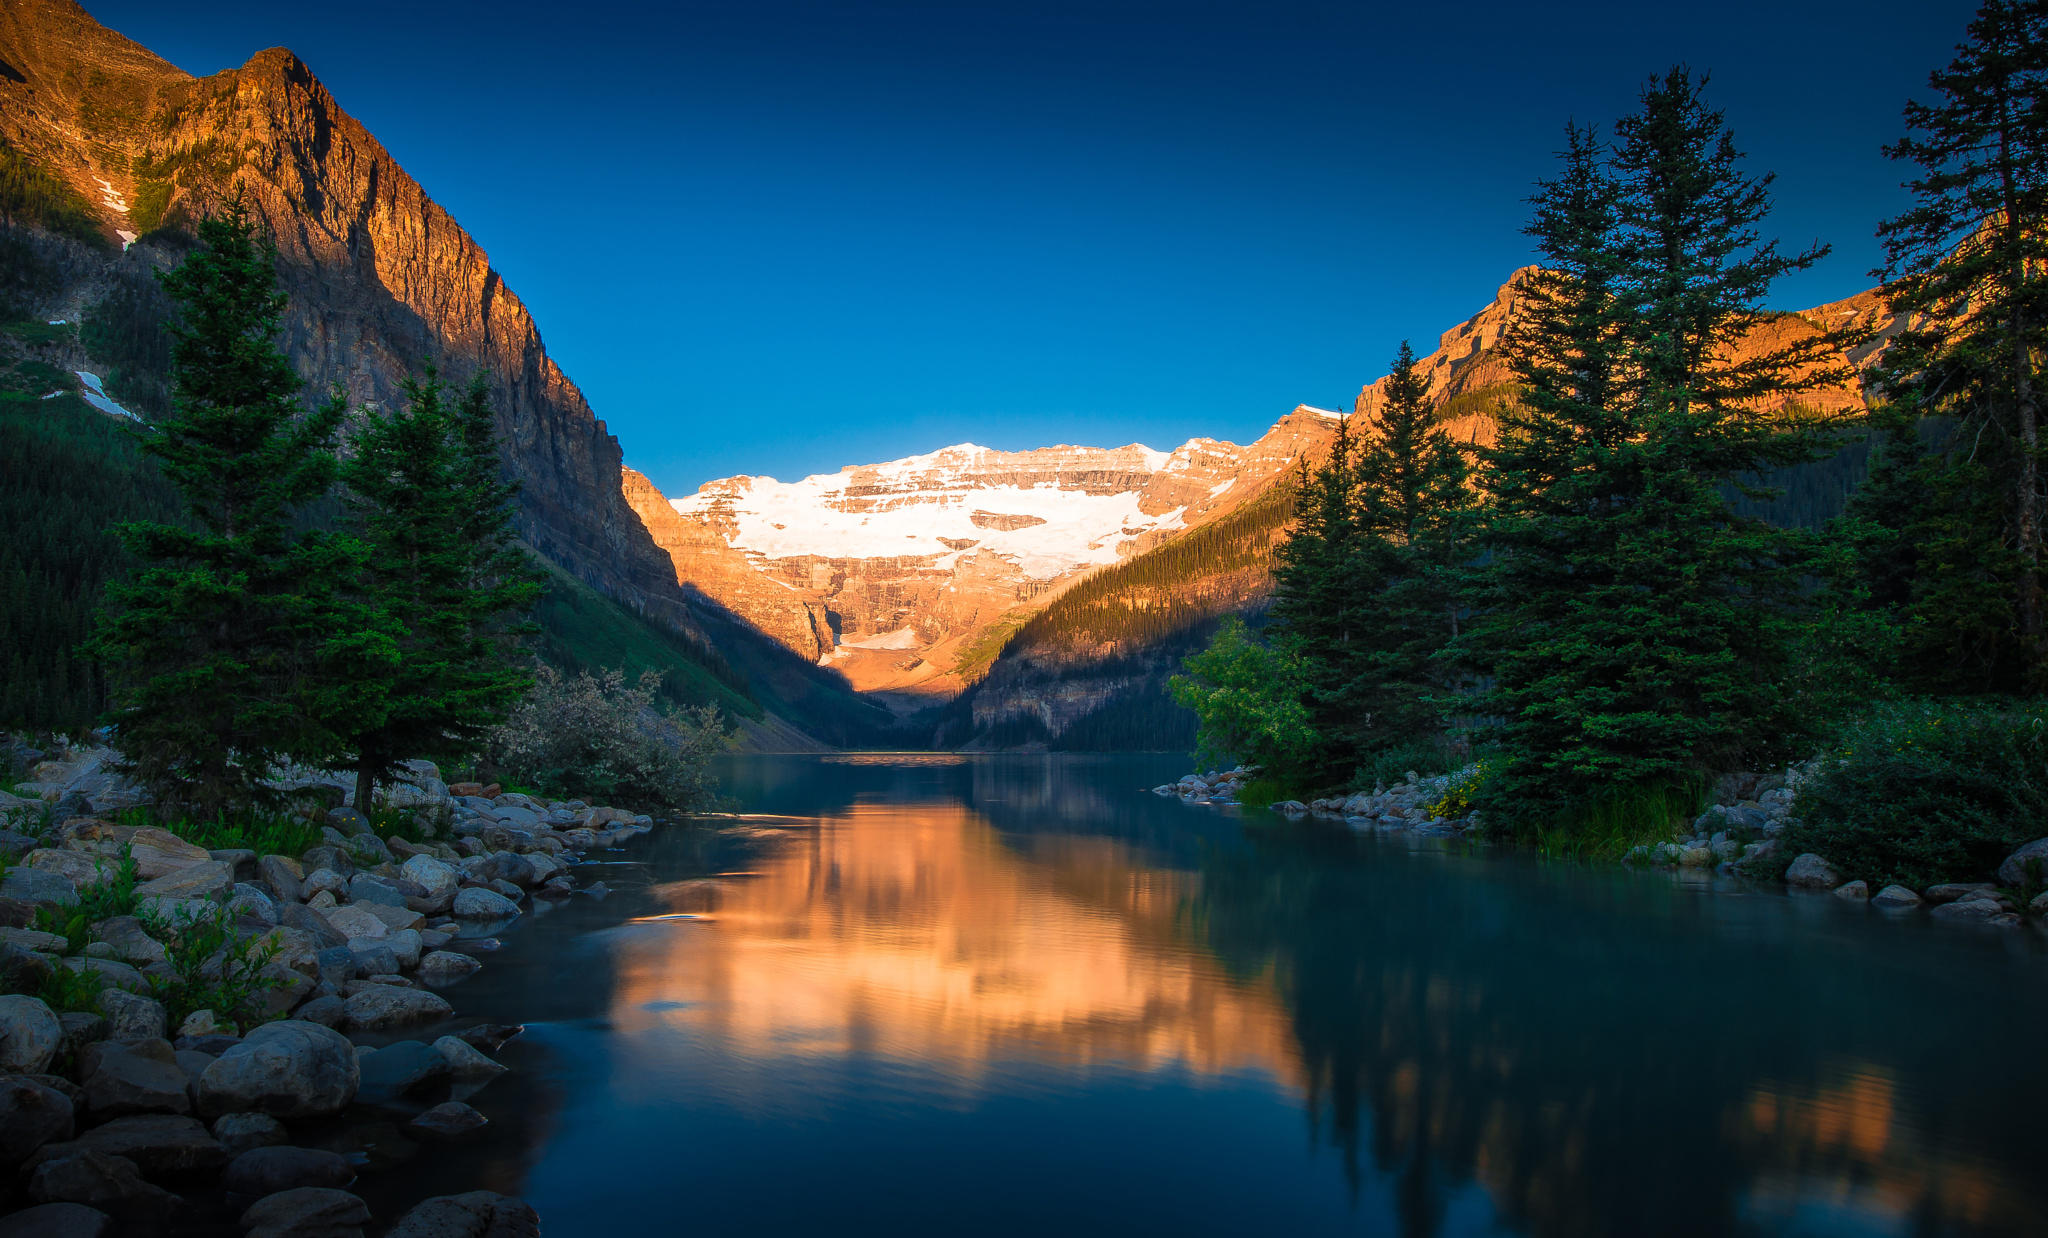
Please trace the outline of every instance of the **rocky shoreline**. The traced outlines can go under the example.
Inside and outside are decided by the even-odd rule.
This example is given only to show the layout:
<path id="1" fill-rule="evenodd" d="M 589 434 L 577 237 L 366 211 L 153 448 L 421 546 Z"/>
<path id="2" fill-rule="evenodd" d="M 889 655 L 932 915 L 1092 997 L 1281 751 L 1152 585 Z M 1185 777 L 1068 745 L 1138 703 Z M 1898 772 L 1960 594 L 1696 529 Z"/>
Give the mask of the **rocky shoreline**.
<path id="1" fill-rule="evenodd" d="M 111 772 L 107 749 L 81 749 L 41 763 L 19 794 L 0 793 L 0 973 L 7 995 L 0 997 L 0 1238 L 219 1233 L 269 1238 L 438 1238 L 537 1235 L 540 1220 L 525 1202 L 483 1190 L 433 1197 L 397 1217 L 377 1217 L 351 1188 L 374 1163 L 349 1136 L 350 1123 L 402 1126 L 403 1139 L 425 1145 L 464 1139 L 490 1123 L 487 1085 L 507 1069 L 492 1057 L 519 1027 L 460 1024 L 452 998 L 498 946 L 495 934 L 545 903 L 608 893 L 574 871 L 583 855 L 650 831 L 652 817 L 579 801 L 550 801 L 479 784 L 445 784 L 434 766 L 418 761 L 391 800 L 411 812 L 420 841 L 379 836 L 347 801 L 344 778 L 311 770 L 283 787 L 332 809 L 314 809 L 320 841 L 295 855 L 203 849 L 167 830 L 105 819 L 140 797 Z M 200 1008 L 173 1022 L 164 997 L 198 973 L 197 984 L 247 981 L 245 1015 Z M 104 885 L 130 864 L 134 912 L 88 920 L 80 909 L 104 906 Z M 182 934 L 194 926 L 222 931 L 219 947 L 195 967 Z M 35 993 L 86 993 L 60 1010 Z M 406 1030 L 439 1025 L 452 1034 L 403 1040 Z"/>
<path id="2" fill-rule="evenodd" d="M 1923 910 L 1933 921 L 2011 929 L 2048 927 L 2048 892 L 2037 894 L 2023 904 L 2012 892 L 2028 886 L 2030 865 L 2048 865 L 2048 837 L 2027 844 L 2001 862 L 1994 881 L 1936 883 L 1917 891 L 1894 883 L 1873 891 L 1865 880 L 1847 880 L 1825 857 L 1808 852 L 1784 863 L 1778 841 L 1790 822 L 1799 783 L 1809 771 L 1797 765 L 1776 778 L 1729 786 L 1718 802 L 1666 842 L 1636 846 L 1622 860 L 1630 866 L 1700 870 L 1753 878 L 1783 869 L 1787 889 L 1826 892 L 1897 915 Z M 1340 819 L 1357 830 L 1404 830 L 1427 836 L 1463 837 L 1478 824 L 1472 812 L 1459 812 L 1458 787 L 1475 776 L 1474 765 L 1450 773 L 1426 777 L 1411 772 L 1396 786 L 1339 797 L 1274 802 L 1266 807 L 1285 816 Z M 1151 790 L 1193 804 L 1242 805 L 1238 793 L 1257 772 L 1241 766 L 1231 770 L 1189 774 Z"/>

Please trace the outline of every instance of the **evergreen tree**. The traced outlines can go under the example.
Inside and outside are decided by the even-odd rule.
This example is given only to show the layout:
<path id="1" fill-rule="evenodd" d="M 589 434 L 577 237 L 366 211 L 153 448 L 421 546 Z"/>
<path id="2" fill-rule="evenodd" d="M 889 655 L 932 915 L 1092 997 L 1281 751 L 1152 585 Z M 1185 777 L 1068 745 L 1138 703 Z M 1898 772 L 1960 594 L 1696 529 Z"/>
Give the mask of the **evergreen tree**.
<path id="1" fill-rule="evenodd" d="M 276 343 L 285 299 L 276 287 L 274 246 L 262 238 L 238 198 L 199 226 L 198 249 L 163 281 L 180 314 L 174 330 L 172 409 L 143 440 L 143 447 L 184 500 L 190 525 L 139 523 L 123 526 L 121 537 L 144 567 L 132 581 L 108 590 L 112 605 L 91 645 L 114 685 L 117 740 L 128 768 L 165 801 L 208 816 L 269 797 L 261 784 L 282 759 L 320 759 L 333 740 L 308 706 L 308 695 L 325 675 L 334 634 L 330 586 L 346 571 L 354 551 L 345 538 L 295 531 L 294 516 L 328 490 L 335 473 L 332 444 L 344 410 L 338 399 L 308 412 L 300 399 L 301 383 Z"/>
<path id="2" fill-rule="evenodd" d="M 1768 179 L 1745 176 L 1721 114 L 1703 104 L 1700 81 L 1682 67 L 1649 83 L 1639 112 L 1621 121 L 1611 153 L 1590 130 L 1569 127 L 1559 178 L 1539 186 L 1531 226 L 1546 266 L 1531 282 L 1529 311 L 1510 336 L 1508 354 L 1523 388 L 1485 460 L 1490 560 L 1474 598 L 1484 613 L 1465 647 L 1494 681 L 1482 709 L 1498 718 L 1505 763 L 1487 786 L 1497 814 L 1527 828 L 1588 817 L 1598 800 L 1648 805 L 1653 825 L 1715 772 L 1778 752 L 1798 726 L 1785 687 L 1796 629 L 1795 549 L 1781 532 L 1732 512 L 1728 495 L 1748 476 L 1808 453 L 1807 439 L 1765 411 L 1795 392 L 1842 377 L 1827 361 L 1835 340 L 1806 340 L 1738 362 L 1726 347 L 1765 321 L 1760 301 L 1775 277 L 1814 263 L 1824 250 L 1785 256 L 1755 230 L 1768 211 Z"/>
<path id="3" fill-rule="evenodd" d="M 1938 415 L 1952 420 L 1954 433 L 1939 462 L 1955 473 L 1929 481 L 1927 499 L 1944 492 L 1967 508 L 1969 485 L 1988 480 L 1999 497 L 1997 518 L 1972 534 L 1955 502 L 1892 524 L 1897 535 L 1921 518 L 1947 522 L 1956 538 L 1945 553 L 1954 570 L 1945 601 L 1921 589 L 1915 615 L 1933 631 L 1975 629 L 1969 644 L 1979 668 L 2004 667 L 2018 672 L 2008 685 L 2036 690 L 2048 685 L 2048 650 L 2044 648 L 2039 364 L 2048 342 L 2048 38 L 2048 4 L 2038 0 L 1987 0 L 1969 28 L 1970 40 L 1948 67 L 1929 75 L 1936 102 L 1907 104 L 1904 117 L 1910 133 L 1885 153 L 1918 166 L 1913 208 L 1879 227 L 1887 252 L 1885 295 L 1909 323 L 1887 350 L 1879 381 L 1895 412 L 1906 420 Z M 2006 597 L 1988 614 L 1970 612 L 1988 600 L 1977 584 L 1985 571 L 1999 574 Z"/>
<path id="4" fill-rule="evenodd" d="M 377 782 L 388 781 L 404 760 L 421 757 L 449 762 L 474 755 L 486 731 L 503 722 L 532 679 L 508 641 L 508 622 L 529 610 L 540 593 L 539 576 L 514 544 L 510 524 L 512 487 L 502 482 L 488 392 L 479 379 L 456 401 L 430 367 L 424 379 L 407 379 L 402 408 L 390 414 L 367 413 L 352 441 L 353 453 L 343 470 L 352 514 L 367 552 L 356 580 L 365 615 L 388 614 L 394 621 L 395 657 L 387 662 L 362 661 L 369 675 L 332 696 L 330 720 L 356 773 L 355 805 L 368 812 Z"/>
<path id="5" fill-rule="evenodd" d="M 1313 781 L 1336 781 L 1348 775 L 1344 754 L 1355 750 L 1369 725 L 1347 702 L 1347 689 L 1364 669 L 1362 659 L 1369 652 L 1359 639 L 1364 604 L 1377 585 L 1365 575 L 1361 555 L 1368 551 L 1360 523 L 1357 468 L 1350 418 L 1339 419 L 1329 454 L 1313 467 L 1305 457 L 1297 469 L 1294 524 L 1275 553 L 1273 614 L 1275 643 L 1300 670 L 1300 680 L 1312 728 L 1322 737 L 1321 754 L 1308 777 Z"/>

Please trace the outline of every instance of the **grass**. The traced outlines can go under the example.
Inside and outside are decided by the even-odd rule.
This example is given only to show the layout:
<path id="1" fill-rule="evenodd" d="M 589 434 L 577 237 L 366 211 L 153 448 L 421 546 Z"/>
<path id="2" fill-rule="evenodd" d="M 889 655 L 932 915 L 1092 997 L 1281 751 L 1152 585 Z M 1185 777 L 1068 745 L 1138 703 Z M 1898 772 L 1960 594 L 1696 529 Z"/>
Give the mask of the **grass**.
<path id="1" fill-rule="evenodd" d="M 1536 836 L 1538 853 L 1550 858 L 1618 861 L 1637 845 L 1667 841 L 1678 822 L 1691 818 L 1703 809 L 1706 798 L 1704 788 L 1628 787 L 1584 803 L 1562 815 Z"/>
<path id="2" fill-rule="evenodd" d="M 630 683 L 645 670 L 656 670 L 664 675 L 657 699 L 674 708 L 713 703 L 729 716 L 760 718 L 765 712 L 741 684 L 741 679 L 715 651 L 640 618 L 551 564 L 541 561 L 549 576 L 548 588 L 532 615 L 541 630 L 534 645 L 543 660 L 570 675 L 583 670 L 596 674 L 607 668 L 621 669 Z"/>
<path id="3" fill-rule="evenodd" d="M 255 814 L 236 820 L 221 818 L 209 821 L 186 818 L 159 819 L 148 809 L 138 808 L 114 815 L 120 824 L 163 828 L 182 839 L 206 850 L 247 849 L 261 855 L 270 854 L 296 856 L 324 840 L 320 826 L 286 813 Z"/>

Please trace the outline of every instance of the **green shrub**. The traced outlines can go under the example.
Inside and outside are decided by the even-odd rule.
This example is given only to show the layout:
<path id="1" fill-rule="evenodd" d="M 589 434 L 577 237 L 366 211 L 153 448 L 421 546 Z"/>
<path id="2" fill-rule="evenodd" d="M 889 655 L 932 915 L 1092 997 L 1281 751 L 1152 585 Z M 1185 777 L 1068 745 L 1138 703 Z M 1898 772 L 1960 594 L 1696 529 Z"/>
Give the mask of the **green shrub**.
<path id="1" fill-rule="evenodd" d="M 260 972 L 278 954 L 278 942 L 261 936 L 238 937 L 232 913 L 225 907 L 214 907 L 193 915 L 167 917 L 145 912 L 142 919 L 145 930 L 164 944 L 169 975 L 149 975 L 148 980 L 155 996 L 167 1009 L 169 1026 L 174 1029 L 195 1011 L 208 1010 L 243 1029 L 263 1020 L 256 1002 L 264 992 L 280 983 Z"/>
<path id="2" fill-rule="evenodd" d="M 304 819 L 281 812 L 249 812 L 231 820 L 225 817 L 204 820 L 181 817 L 161 819 L 146 809 L 135 809 L 115 816 L 122 824 L 162 828 L 205 850 L 248 849 L 260 855 L 296 856 L 324 840 L 320 827 Z"/>
<path id="3" fill-rule="evenodd" d="M 1797 793 L 1791 824 L 1779 842 L 1786 860 L 1810 851 L 1826 858 L 1849 879 L 1899 883 L 1917 889 L 1938 881 L 1986 879 L 2012 850 L 2048 832 L 2048 703 L 1972 704 L 1919 700 L 1883 707 L 1843 734 Z"/>
<path id="4" fill-rule="evenodd" d="M 651 811 L 691 809 L 708 805 L 714 794 L 708 759 L 729 741 L 716 707 L 699 706 L 664 715 L 654 707 L 661 681 L 656 671 L 643 672 L 635 686 L 628 687 L 621 671 L 608 670 L 600 678 L 583 672 L 570 679 L 544 664 L 537 667 L 534 687 L 507 722 L 489 735 L 484 763 L 491 780 L 532 786 L 549 797 L 575 797 Z"/>
<path id="5" fill-rule="evenodd" d="M 38 930 L 64 936 L 68 943 L 68 953 L 76 954 L 85 947 L 94 922 L 135 913 L 138 901 L 136 895 L 139 878 L 136 862 L 124 848 L 109 877 L 79 890 L 79 902 L 71 906 L 41 906 L 36 911 L 35 926 Z M 96 868 L 104 875 L 108 871 L 107 859 L 100 858 L 95 861 Z"/>
<path id="6" fill-rule="evenodd" d="M 91 969 L 75 970 L 60 964 L 53 968 L 34 994 L 55 1012 L 99 1013 L 99 1001 L 107 983 L 104 973 Z"/>
<path id="7" fill-rule="evenodd" d="M 1656 784 L 1616 788 L 1604 795 L 1588 797 L 1566 815 L 1560 816 L 1536 834 L 1538 851 L 1552 858 L 1618 860 L 1640 845 L 1668 841 L 1677 826 L 1699 814 L 1708 798 L 1704 785 L 1679 788 Z M 1483 806 L 1488 797 L 1489 785 L 1483 784 L 1476 791 Z"/>
<path id="8" fill-rule="evenodd" d="M 1254 639 L 1242 622 L 1234 617 L 1223 622 L 1208 647 L 1185 660 L 1185 674 L 1174 676 L 1168 686 L 1175 701 L 1196 713 L 1199 719 L 1197 763 L 1204 768 L 1224 767 L 1240 761 L 1255 766 L 1276 785 L 1300 788 L 1313 762 L 1318 743 L 1304 700 L 1305 676 L 1298 659 Z"/>

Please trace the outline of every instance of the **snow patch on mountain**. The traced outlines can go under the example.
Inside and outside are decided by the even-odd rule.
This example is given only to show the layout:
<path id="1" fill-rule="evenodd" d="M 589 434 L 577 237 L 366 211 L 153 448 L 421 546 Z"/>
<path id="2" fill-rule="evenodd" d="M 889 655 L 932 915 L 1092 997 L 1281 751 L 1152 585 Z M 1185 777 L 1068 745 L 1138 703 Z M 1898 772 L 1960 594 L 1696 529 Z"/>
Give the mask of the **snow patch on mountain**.
<path id="1" fill-rule="evenodd" d="M 74 372 L 85 388 L 79 394 L 90 406 L 108 415 L 123 417 L 140 422 L 142 419 L 107 396 L 99 376 L 90 372 L 79 370 Z"/>

